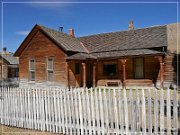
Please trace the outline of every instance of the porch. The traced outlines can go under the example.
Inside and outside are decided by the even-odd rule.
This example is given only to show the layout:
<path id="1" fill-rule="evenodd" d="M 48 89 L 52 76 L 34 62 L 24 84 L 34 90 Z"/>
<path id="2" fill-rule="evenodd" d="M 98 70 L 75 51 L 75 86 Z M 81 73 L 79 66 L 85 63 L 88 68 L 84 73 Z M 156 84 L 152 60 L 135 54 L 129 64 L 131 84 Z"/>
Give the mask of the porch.
<path id="1" fill-rule="evenodd" d="M 152 87 L 154 86 L 163 87 L 164 78 L 163 63 L 163 56 L 158 55 L 156 56 L 148 55 L 144 56 L 126 57 L 102 59 L 88 59 L 90 60 L 71 59 L 67 60 L 66 64 L 67 78 L 67 86 L 84 87 L 109 86 L 128 87 L 139 86 Z M 74 86 L 72 83 L 72 79 L 69 77 L 73 75 L 74 76 L 76 83 Z"/>

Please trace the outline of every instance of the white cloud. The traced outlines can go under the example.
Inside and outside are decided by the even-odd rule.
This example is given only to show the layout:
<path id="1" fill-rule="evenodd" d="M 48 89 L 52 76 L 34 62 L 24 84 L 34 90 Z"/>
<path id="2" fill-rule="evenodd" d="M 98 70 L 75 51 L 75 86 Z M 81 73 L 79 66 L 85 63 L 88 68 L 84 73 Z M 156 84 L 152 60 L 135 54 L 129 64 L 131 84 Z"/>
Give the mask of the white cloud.
<path id="1" fill-rule="evenodd" d="M 21 35 L 25 36 L 29 34 L 30 31 L 17 31 L 16 33 L 17 35 Z"/>
<path id="2" fill-rule="evenodd" d="M 60 8 L 65 8 L 72 4 L 71 2 L 74 2 L 74 0 L 33 0 L 30 2 L 35 2 L 30 4 L 32 7 L 41 8 L 47 8 L 51 9 Z"/>

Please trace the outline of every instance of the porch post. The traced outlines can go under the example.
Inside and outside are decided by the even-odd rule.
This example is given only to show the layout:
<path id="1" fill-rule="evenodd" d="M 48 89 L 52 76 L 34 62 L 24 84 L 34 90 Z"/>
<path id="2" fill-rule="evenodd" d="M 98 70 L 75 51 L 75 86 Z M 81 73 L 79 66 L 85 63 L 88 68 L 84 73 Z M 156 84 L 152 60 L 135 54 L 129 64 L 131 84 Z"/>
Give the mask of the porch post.
<path id="1" fill-rule="evenodd" d="M 67 61 L 66 64 L 66 85 L 69 89 L 69 66 Z"/>
<path id="2" fill-rule="evenodd" d="M 85 89 L 86 85 L 86 65 L 83 61 L 82 65 L 83 71 L 83 86 Z"/>
<path id="3" fill-rule="evenodd" d="M 93 63 L 93 89 L 96 85 L 96 63 Z"/>
<path id="4" fill-rule="evenodd" d="M 121 63 L 123 64 L 123 87 L 127 86 L 126 85 L 126 67 L 125 62 L 126 64 L 127 59 L 121 59 Z"/>
<path id="5" fill-rule="evenodd" d="M 163 87 L 164 79 L 164 68 L 163 64 L 164 66 L 163 57 L 161 56 L 157 56 L 158 60 L 160 63 L 160 77 L 161 87 Z"/>

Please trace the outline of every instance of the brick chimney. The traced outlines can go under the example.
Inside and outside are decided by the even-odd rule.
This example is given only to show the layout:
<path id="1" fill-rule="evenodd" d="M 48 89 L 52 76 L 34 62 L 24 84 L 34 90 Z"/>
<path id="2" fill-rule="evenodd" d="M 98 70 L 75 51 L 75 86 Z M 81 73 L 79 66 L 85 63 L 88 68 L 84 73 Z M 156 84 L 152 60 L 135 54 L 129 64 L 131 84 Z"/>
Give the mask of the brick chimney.
<path id="1" fill-rule="evenodd" d="M 69 29 L 69 34 L 70 36 L 75 37 L 74 33 L 74 29 Z"/>
<path id="2" fill-rule="evenodd" d="M 130 20 L 129 23 L 128 29 L 131 30 L 133 30 L 134 29 L 133 20 Z"/>
<path id="3" fill-rule="evenodd" d="M 7 48 L 5 47 L 3 47 L 3 53 L 6 53 Z"/>

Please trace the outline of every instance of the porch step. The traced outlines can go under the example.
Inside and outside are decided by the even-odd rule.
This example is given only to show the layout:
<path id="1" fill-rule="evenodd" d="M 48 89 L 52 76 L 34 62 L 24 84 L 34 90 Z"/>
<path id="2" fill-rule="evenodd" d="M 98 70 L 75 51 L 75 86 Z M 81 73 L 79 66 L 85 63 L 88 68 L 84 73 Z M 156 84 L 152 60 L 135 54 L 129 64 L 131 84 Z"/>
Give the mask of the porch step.
<path id="1" fill-rule="evenodd" d="M 152 80 L 148 79 L 127 79 L 126 82 L 126 86 L 152 86 L 153 84 Z"/>

